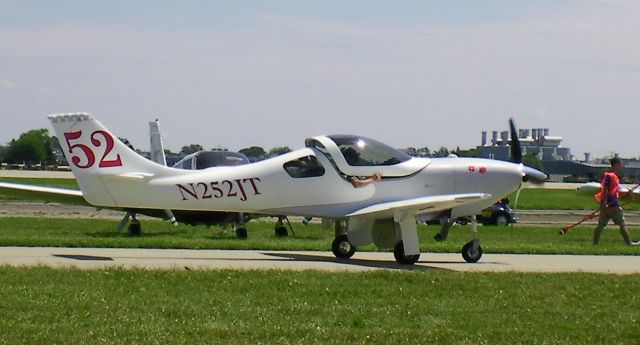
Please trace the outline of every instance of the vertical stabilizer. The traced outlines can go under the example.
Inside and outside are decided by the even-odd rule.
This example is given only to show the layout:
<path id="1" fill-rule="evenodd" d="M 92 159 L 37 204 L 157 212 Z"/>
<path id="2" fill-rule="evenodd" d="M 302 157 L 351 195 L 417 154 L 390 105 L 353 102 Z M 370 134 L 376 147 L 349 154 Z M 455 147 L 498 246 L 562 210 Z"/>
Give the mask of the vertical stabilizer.
<path id="1" fill-rule="evenodd" d="M 162 172 L 166 172 L 170 169 L 157 164 L 141 156 L 123 143 L 104 126 L 87 113 L 74 113 L 72 114 L 57 114 L 48 116 L 67 160 L 86 200 L 92 205 L 101 206 L 118 206 L 112 195 L 121 195 L 129 191 L 133 193 L 137 184 Z"/>
<path id="2" fill-rule="evenodd" d="M 158 164 L 166 166 L 167 165 L 166 160 L 161 134 L 159 128 L 159 123 L 158 118 L 154 121 L 149 122 L 150 138 L 150 159 Z"/>

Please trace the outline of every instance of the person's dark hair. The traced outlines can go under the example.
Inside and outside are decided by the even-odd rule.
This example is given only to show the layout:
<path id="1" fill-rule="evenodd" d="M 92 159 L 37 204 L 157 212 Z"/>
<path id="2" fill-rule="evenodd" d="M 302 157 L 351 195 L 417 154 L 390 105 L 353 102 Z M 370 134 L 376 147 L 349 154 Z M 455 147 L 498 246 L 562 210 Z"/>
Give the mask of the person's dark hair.
<path id="1" fill-rule="evenodd" d="M 620 159 L 621 158 L 615 157 L 614 157 L 610 159 L 610 163 L 611 167 L 612 167 L 617 164 L 622 163 Z"/>

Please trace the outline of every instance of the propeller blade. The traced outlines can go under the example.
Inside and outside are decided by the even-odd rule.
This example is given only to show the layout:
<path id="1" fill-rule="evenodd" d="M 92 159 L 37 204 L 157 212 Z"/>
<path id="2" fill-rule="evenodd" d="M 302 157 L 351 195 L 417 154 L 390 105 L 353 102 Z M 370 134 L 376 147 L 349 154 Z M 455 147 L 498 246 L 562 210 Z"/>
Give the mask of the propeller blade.
<path id="1" fill-rule="evenodd" d="M 541 184 L 545 183 L 546 179 L 549 178 L 547 174 L 538 170 L 527 166 L 523 166 L 523 180 L 526 182 L 530 182 L 534 184 Z"/>
<path id="2" fill-rule="evenodd" d="M 509 123 L 510 127 L 511 141 L 510 145 L 512 161 L 517 164 L 522 163 L 522 151 L 517 130 L 516 129 L 513 118 L 510 118 Z"/>

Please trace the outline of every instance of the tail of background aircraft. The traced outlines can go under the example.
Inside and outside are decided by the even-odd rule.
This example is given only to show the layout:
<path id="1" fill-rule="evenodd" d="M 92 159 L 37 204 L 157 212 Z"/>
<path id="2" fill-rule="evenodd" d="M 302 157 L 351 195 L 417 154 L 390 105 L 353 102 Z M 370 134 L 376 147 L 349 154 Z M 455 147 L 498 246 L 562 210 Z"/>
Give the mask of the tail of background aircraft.
<path id="1" fill-rule="evenodd" d="M 150 159 L 158 164 L 166 166 L 166 158 L 159 128 L 159 123 L 158 118 L 154 121 L 149 122 L 150 138 Z"/>
<path id="2" fill-rule="evenodd" d="M 57 114 L 48 116 L 69 164 L 86 200 L 90 203 L 97 206 L 118 206 L 112 195 L 112 189 L 117 189 L 119 193 L 129 183 L 118 183 L 127 181 L 140 183 L 156 174 L 168 173 L 171 169 L 152 162 L 141 156 L 128 147 L 100 123 L 87 113 L 76 113 L 72 114 Z"/>

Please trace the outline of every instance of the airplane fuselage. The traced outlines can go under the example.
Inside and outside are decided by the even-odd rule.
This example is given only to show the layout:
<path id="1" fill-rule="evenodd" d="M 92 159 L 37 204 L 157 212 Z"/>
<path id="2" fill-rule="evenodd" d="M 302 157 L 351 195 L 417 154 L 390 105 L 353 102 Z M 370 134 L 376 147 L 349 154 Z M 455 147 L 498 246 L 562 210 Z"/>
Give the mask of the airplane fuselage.
<path id="1" fill-rule="evenodd" d="M 242 212 L 281 215 L 294 215 L 339 218 L 361 208 L 380 203 L 426 196 L 463 193 L 482 193 L 491 194 L 490 198 L 452 210 L 453 217 L 475 214 L 516 189 L 521 183 L 522 173 L 518 165 L 500 161 L 470 158 L 411 158 L 425 167 L 407 176 L 386 177 L 379 181 L 361 188 L 356 188 L 341 176 L 324 154 L 313 148 L 305 148 L 287 154 L 249 165 L 233 167 L 219 167 L 196 171 L 179 170 L 166 177 L 159 174 L 148 177 L 124 177 L 116 184 L 109 184 L 112 191 L 111 195 L 121 197 L 112 199 L 114 205 L 106 205 L 99 202 L 95 206 L 110 206 L 161 209 Z M 282 166 L 300 157 L 315 156 L 324 168 L 322 176 L 295 178 L 289 175 Z"/>

